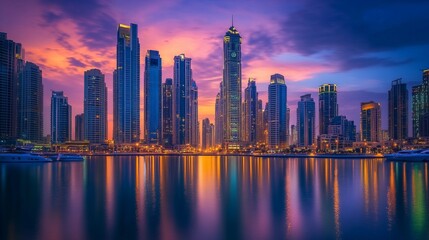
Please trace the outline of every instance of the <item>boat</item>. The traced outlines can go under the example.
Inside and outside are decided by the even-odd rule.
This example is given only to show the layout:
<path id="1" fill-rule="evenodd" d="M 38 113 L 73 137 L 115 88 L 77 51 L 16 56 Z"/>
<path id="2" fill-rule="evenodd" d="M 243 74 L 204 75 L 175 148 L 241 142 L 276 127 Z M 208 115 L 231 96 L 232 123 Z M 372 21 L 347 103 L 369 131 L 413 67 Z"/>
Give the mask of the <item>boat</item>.
<path id="1" fill-rule="evenodd" d="M 85 158 L 77 154 L 58 154 L 57 161 L 69 162 L 70 161 L 84 161 Z"/>
<path id="2" fill-rule="evenodd" d="M 13 153 L 0 153 L 0 162 L 3 163 L 29 163 L 48 162 L 52 162 L 52 160 L 36 154 L 30 153 L 15 153 L 11 152 Z"/>
<path id="3" fill-rule="evenodd" d="M 410 162 L 417 161 L 415 162 L 429 161 L 429 149 L 418 149 L 416 150 L 403 150 L 396 153 L 385 155 L 387 161 L 406 161 Z"/>

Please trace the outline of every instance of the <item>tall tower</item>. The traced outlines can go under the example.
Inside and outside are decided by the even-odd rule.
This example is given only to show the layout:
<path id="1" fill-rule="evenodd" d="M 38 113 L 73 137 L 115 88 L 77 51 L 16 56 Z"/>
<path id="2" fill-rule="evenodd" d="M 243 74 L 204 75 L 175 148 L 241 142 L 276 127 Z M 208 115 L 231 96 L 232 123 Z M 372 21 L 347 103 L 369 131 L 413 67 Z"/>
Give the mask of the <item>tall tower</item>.
<path id="1" fill-rule="evenodd" d="M 401 79 L 397 79 L 392 82 L 391 90 L 389 90 L 388 95 L 388 106 L 389 104 L 388 113 L 388 120 L 389 124 L 388 128 L 389 134 L 389 138 L 395 140 L 400 140 L 404 139 L 408 137 L 408 92 L 407 87 L 405 83 L 401 83 Z"/>
<path id="2" fill-rule="evenodd" d="M 145 59 L 144 87 L 144 107 L 145 111 L 144 118 L 144 125 L 145 139 L 146 143 L 151 144 L 160 144 L 162 127 L 162 94 L 161 90 L 162 80 L 162 60 L 158 51 L 148 50 Z"/>
<path id="3" fill-rule="evenodd" d="M 423 72 L 423 81 L 421 85 L 413 86 L 412 89 L 412 109 L 413 131 L 413 137 L 429 137 L 429 69 L 425 69 Z"/>
<path id="4" fill-rule="evenodd" d="M 18 107 L 17 103 L 18 93 L 18 74 L 22 67 L 24 55 L 24 51 L 20 43 L 16 43 L 11 40 L 7 40 L 7 33 L 0 32 L 0 105 L 0 143 L 8 142 L 12 143 L 16 140 L 17 134 Z"/>
<path id="5" fill-rule="evenodd" d="M 162 120 L 162 138 L 163 146 L 169 148 L 173 147 L 173 91 L 173 82 L 171 78 L 167 78 L 164 84 L 163 83 L 163 88 L 162 115 L 163 113 Z"/>
<path id="6" fill-rule="evenodd" d="M 29 140 L 33 142 L 41 142 L 43 139 L 43 95 L 42 72 L 36 64 L 30 62 L 26 62 L 19 75 L 18 112 L 18 137 L 22 139 Z"/>
<path id="7" fill-rule="evenodd" d="M 241 112 L 241 37 L 235 27 L 231 26 L 224 36 L 223 46 L 224 50 L 223 86 L 224 96 L 224 126 L 225 132 L 223 145 L 225 146 L 226 150 L 237 150 L 240 148 L 241 140 L 240 136 Z"/>
<path id="8" fill-rule="evenodd" d="M 174 68 L 173 91 L 173 110 L 174 114 L 173 127 L 173 145 L 180 145 L 191 144 L 191 106 L 192 102 L 191 99 L 192 77 L 191 62 L 191 58 L 186 58 L 184 54 L 179 55 L 174 57 Z"/>
<path id="9" fill-rule="evenodd" d="M 257 133 L 258 127 L 257 129 L 258 113 L 258 94 L 255 79 L 249 79 L 247 88 L 245 89 L 244 112 L 245 112 L 244 119 L 244 124 L 245 134 L 243 140 L 247 142 L 247 144 L 254 145 L 257 141 Z"/>
<path id="10" fill-rule="evenodd" d="M 75 140 L 78 141 L 83 141 L 85 140 L 84 127 L 85 129 L 84 113 L 80 114 L 75 115 Z"/>
<path id="11" fill-rule="evenodd" d="M 381 116 L 380 103 L 376 103 L 372 101 L 366 102 L 361 103 L 361 118 L 360 125 L 361 141 L 376 142 L 381 142 Z"/>
<path id="12" fill-rule="evenodd" d="M 286 148 L 288 144 L 287 139 L 287 99 L 287 88 L 285 82 L 284 76 L 280 74 L 275 74 L 271 76 L 270 83 L 268 87 L 268 144 L 271 149 L 282 149 Z"/>
<path id="13" fill-rule="evenodd" d="M 310 93 L 302 96 L 300 102 L 298 102 L 297 115 L 297 145 L 301 147 L 309 147 L 314 144 L 315 136 L 315 103 Z"/>
<path id="14" fill-rule="evenodd" d="M 189 143 L 194 147 L 199 147 L 200 143 L 200 133 L 199 129 L 198 112 L 198 88 L 196 83 L 193 79 L 191 83 L 190 98 L 190 113 L 189 120 L 187 124 L 189 125 L 190 135 Z"/>
<path id="15" fill-rule="evenodd" d="M 89 141 L 90 143 L 94 143 L 99 144 L 104 143 L 107 138 L 107 89 L 105 81 L 105 77 L 103 73 L 98 69 L 92 69 L 84 72 L 84 78 L 84 135 L 84 139 Z"/>
<path id="16" fill-rule="evenodd" d="M 72 111 L 71 107 L 68 103 L 68 98 L 64 96 L 63 91 L 52 91 L 51 102 L 51 143 L 55 144 L 58 143 L 62 143 L 71 139 L 71 117 Z"/>
<path id="17" fill-rule="evenodd" d="M 224 139 L 224 112 L 224 103 L 223 90 L 223 86 L 222 81 L 220 85 L 220 90 L 216 97 L 215 108 L 215 134 L 214 132 L 215 138 L 215 144 L 220 145 L 223 143 Z"/>
<path id="18" fill-rule="evenodd" d="M 136 24 L 132 24 L 128 25 L 120 24 L 117 33 L 117 65 L 114 73 L 113 86 L 113 100 L 114 118 L 113 135 L 115 143 L 134 143 L 140 141 L 140 47 L 138 35 L 138 28 Z"/>
<path id="19" fill-rule="evenodd" d="M 337 88 L 335 84 L 324 84 L 319 87 L 319 133 L 320 135 L 328 133 L 328 126 L 334 117 L 338 116 L 337 92 Z"/>

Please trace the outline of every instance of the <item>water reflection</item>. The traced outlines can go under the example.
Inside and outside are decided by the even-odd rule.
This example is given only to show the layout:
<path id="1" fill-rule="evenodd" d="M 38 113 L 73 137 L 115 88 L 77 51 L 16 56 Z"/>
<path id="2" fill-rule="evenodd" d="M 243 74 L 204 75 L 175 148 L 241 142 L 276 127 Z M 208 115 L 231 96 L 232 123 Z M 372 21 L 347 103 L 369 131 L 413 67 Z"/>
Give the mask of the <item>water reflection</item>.
<path id="1" fill-rule="evenodd" d="M 286 159 L 276 158 L 203 156 L 198 157 L 182 156 L 161 157 L 157 156 L 123 157 L 93 157 L 82 163 L 61 163 L 25 165 L 19 164 L 0 164 L 0 239 L 160 239 L 297 239 L 320 238 L 426 238 L 429 233 L 429 180 L 427 163 L 399 163 L 380 160 L 322 159 Z"/>

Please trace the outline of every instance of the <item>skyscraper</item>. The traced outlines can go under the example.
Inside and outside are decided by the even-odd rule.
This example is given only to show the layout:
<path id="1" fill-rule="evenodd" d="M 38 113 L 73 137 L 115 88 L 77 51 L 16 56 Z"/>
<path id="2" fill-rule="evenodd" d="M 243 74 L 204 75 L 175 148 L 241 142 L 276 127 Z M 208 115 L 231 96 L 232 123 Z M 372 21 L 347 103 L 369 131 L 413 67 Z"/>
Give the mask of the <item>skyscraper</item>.
<path id="1" fill-rule="evenodd" d="M 210 124 L 210 120 L 208 118 L 204 118 L 202 122 L 202 149 L 204 150 L 209 148 L 213 146 L 213 145 L 212 138 L 213 140 L 212 134 L 213 136 L 212 128 L 213 124 Z"/>
<path id="2" fill-rule="evenodd" d="M 429 69 L 425 69 L 427 70 L 423 70 L 423 81 L 421 85 L 413 86 L 412 89 L 412 109 L 413 131 L 413 137 L 429 137 Z"/>
<path id="3" fill-rule="evenodd" d="M 162 125 L 162 138 L 163 146 L 167 148 L 171 148 L 173 145 L 173 90 L 173 82 L 171 78 L 167 78 L 164 84 L 163 83 L 163 88 L 162 115 L 163 113 L 162 120 L 163 124 Z"/>
<path id="4" fill-rule="evenodd" d="M 145 139 L 146 143 L 151 144 L 161 144 L 162 120 L 162 94 L 161 90 L 162 80 L 162 60 L 158 51 L 152 50 L 148 50 L 145 59 L 144 87 L 144 107 L 145 111 L 144 118 L 144 125 Z"/>
<path id="5" fill-rule="evenodd" d="M 224 50 L 223 86 L 224 96 L 224 126 L 225 132 L 223 145 L 225 146 L 227 150 L 238 150 L 241 143 L 240 123 L 241 125 L 241 37 L 235 27 L 231 26 L 224 36 L 223 46 Z"/>
<path id="6" fill-rule="evenodd" d="M 270 83 L 268 87 L 268 144 L 271 149 L 283 149 L 288 146 L 287 137 L 287 88 L 285 82 L 284 76 L 280 74 L 275 74 L 271 76 Z"/>
<path id="7" fill-rule="evenodd" d="M 263 105 L 262 100 L 259 99 L 258 101 L 257 108 L 257 142 L 259 143 L 263 143 L 264 141 L 264 128 L 265 130 L 264 118 Z"/>
<path id="8" fill-rule="evenodd" d="M 220 86 L 220 90 L 216 97 L 215 108 L 215 144 L 221 145 L 223 143 L 224 139 L 224 118 L 223 113 L 224 115 L 224 109 L 223 104 L 224 106 L 223 89 L 223 85 L 221 82 Z"/>
<path id="9" fill-rule="evenodd" d="M 136 24 L 132 24 L 128 25 L 120 24 L 117 33 L 117 65 L 114 73 L 113 86 L 113 108 L 114 112 L 113 127 L 113 137 L 116 143 L 132 143 L 140 141 L 140 47 L 138 35 L 138 28 Z"/>
<path id="10" fill-rule="evenodd" d="M 173 91 L 173 110 L 174 114 L 173 127 L 173 145 L 182 145 L 191 144 L 192 135 L 193 133 L 191 129 L 192 109 L 193 101 L 191 97 L 194 93 L 191 89 L 193 86 L 192 74 L 191 65 L 191 58 L 186 58 L 184 54 L 179 55 L 174 57 L 174 68 Z"/>
<path id="11" fill-rule="evenodd" d="M 376 103 L 372 101 L 366 102 L 361 103 L 361 118 L 360 127 L 361 137 L 361 141 L 374 142 L 381 142 L 381 116 L 380 103 Z"/>
<path id="12" fill-rule="evenodd" d="M 24 51 L 22 48 L 21 44 L 7 39 L 7 34 L 0 31 L 0 105 L 0 144 L 8 143 L 13 143 L 16 139 L 17 135 L 18 109 L 17 101 L 18 95 L 18 74 L 22 67 L 24 56 Z"/>
<path id="13" fill-rule="evenodd" d="M 315 136 L 315 103 L 310 93 L 305 95 L 301 96 L 301 100 L 298 102 L 297 115 L 297 141 L 298 141 L 297 145 L 301 147 L 309 147 L 314 144 Z"/>
<path id="14" fill-rule="evenodd" d="M 78 141 L 84 141 L 85 139 L 84 129 L 85 129 L 84 113 L 80 114 L 75 115 L 75 140 Z"/>
<path id="15" fill-rule="evenodd" d="M 104 143 L 107 138 L 107 89 L 105 81 L 105 77 L 103 73 L 98 69 L 92 69 L 84 72 L 84 139 L 89 141 L 90 143 L 94 143 L 99 144 Z"/>
<path id="16" fill-rule="evenodd" d="M 255 79 L 249 79 L 247 88 L 245 90 L 245 94 L 244 107 L 243 112 L 245 113 L 244 118 L 244 132 L 245 132 L 243 141 L 247 142 L 247 144 L 253 145 L 257 143 L 257 138 L 258 104 L 258 94 L 256 86 Z"/>
<path id="17" fill-rule="evenodd" d="M 191 83 L 190 100 L 191 105 L 190 108 L 190 119 L 189 123 L 190 135 L 190 139 L 189 141 L 191 145 L 195 147 L 199 147 L 200 145 L 200 134 L 198 116 L 198 88 L 196 83 L 193 79 Z"/>
<path id="18" fill-rule="evenodd" d="M 71 107 L 68 103 L 68 98 L 64 96 L 63 91 L 52 91 L 51 102 L 51 143 L 55 144 L 59 143 L 63 143 L 71 139 L 71 117 L 72 111 Z"/>
<path id="19" fill-rule="evenodd" d="M 407 87 L 405 83 L 401 83 L 401 78 L 396 80 L 392 81 L 392 86 L 388 93 L 388 106 L 389 104 L 388 113 L 388 121 L 389 125 L 388 128 L 389 134 L 389 138 L 395 140 L 400 140 L 404 139 L 408 137 L 408 92 Z"/>
<path id="20" fill-rule="evenodd" d="M 337 89 L 335 84 L 324 84 L 319 87 L 319 133 L 320 135 L 328 133 L 328 126 L 333 118 L 337 116 L 338 114 L 337 93 Z"/>
<path id="21" fill-rule="evenodd" d="M 22 139 L 34 142 L 43 142 L 43 95 L 42 72 L 36 64 L 27 61 L 19 73 L 18 114 L 18 137 Z"/>

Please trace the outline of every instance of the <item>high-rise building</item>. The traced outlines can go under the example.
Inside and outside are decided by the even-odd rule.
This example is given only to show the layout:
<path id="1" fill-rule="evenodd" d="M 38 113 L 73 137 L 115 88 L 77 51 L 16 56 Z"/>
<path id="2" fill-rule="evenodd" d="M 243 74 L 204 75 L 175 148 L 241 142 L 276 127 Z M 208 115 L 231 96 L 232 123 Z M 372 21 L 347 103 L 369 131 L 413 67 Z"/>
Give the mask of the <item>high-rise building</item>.
<path id="1" fill-rule="evenodd" d="M 162 112 L 162 138 L 163 146 L 167 148 L 171 148 L 173 145 L 173 90 L 173 81 L 171 78 L 167 78 L 165 82 L 162 87 L 163 91 Z"/>
<path id="2" fill-rule="evenodd" d="M 21 139 L 28 140 L 34 142 L 43 142 L 43 95 L 42 72 L 36 64 L 30 62 L 26 62 L 21 70 L 19 74 L 18 113 L 18 137 Z"/>
<path id="3" fill-rule="evenodd" d="M 84 141 L 85 139 L 84 129 L 85 129 L 84 113 L 80 114 L 77 114 L 75 117 L 75 140 L 78 141 Z"/>
<path id="4" fill-rule="evenodd" d="M 191 65 L 191 58 L 187 58 L 183 53 L 179 55 L 174 57 L 174 68 L 173 91 L 173 110 L 174 114 L 173 127 L 173 145 L 182 145 L 191 144 L 192 135 L 193 133 L 191 129 L 192 109 L 193 102 L 191 98 L 193 85 Z"/>
<path id="5" fill-rule="evenodd" d="M 193 79 L 191 83 L 190 98 L 190 113 L 189 122 L 187 122 L 188 126 L 188 128 L 190 131 L 190 136 L 189 143 L 194 147 L 199 147 L 200 145 L 200 130 L 198 118 L 198 88 L 195 81 Z"/>
<path id="6" fill-rule="evenodd" d="M 71 121 L 72 109 L 68 102 L 68 98 L 64 96 L 63 91 L 52 91 L 51 102 L 51 143 L 55 144 L 59 143 L 63 143 L 71 140 Z"/>
<path id="7" fill-rule="evenodd" d="M 388 124 L 389 138 L 395 140 L 402 140 L 408 137 L 408 92 L 407 87 L 405 83 L 401 83 L 401 79 L 399 79 L 392 81 L 391 91 L 390 89 L 388 93 Z"/>
<path id="8" fill-rule="evenodd" d="M 205 150 L 213 146 L 213 131 L 212 133 L 213 128 L 213 124 L 211 124 L 209 119 L 208 118 L 204 118 L 202 122 L 202 149 Z"/>
<path id="9" fill-rule="evenodd" d="M 162 128 L 162 91 L 161 93 L 162 85 L 162 60 L 158 51 L 152 50 L 148 50 L 145 59 L 144 86 L 144 134 L 145 142 L 149 144 L 160 144 Z"/>
<path id="10" fill-rule="evenodd" d="M 297 129 L 295 125 L 291 125 L 290 136 L 290 145 L 296 145 L 297 143 Z"/>
<path id="11" fill-rule="evenodd" d="M 255 79 L 249 79 L 247 88 L 245 89 L 243 106 L 244 118 L 243 141 L 248 144 L 252 145 L 256 144 L 257 140 L 257 136 L 258 106 L 258 94 Z"/>
<path id="12" fill-rule="evenodd" d="M 328 133 L 328 126 L 333 118 L 337 116 L 338 114 L 337 93 L 337 89 L 335 84 L 324 84 L 319 87 L 319 133 L 320 135 Z"/>
<path id="13" fill-rule="evenodd" d="M 259 143 L 263 143 L 264 141 L 264 128 L 265 130 L 264 118 L 263 105 L 262 100 L 259 99 L 257 105 L 257 142 Z"/>
<path id="14" fill-rule="evenodd" d="M 84 139 L 89 141 L 91 143 L 99 144 L 104 143 L 107 139 L 107 89 L 105 81 L 105 77 L 103 73 L 98 69 L 93 69 L 85 71 L 84 76 Z"/>
<path id="15" fill-rule="evenodd" d="M 234 26 L 231 26 L 224 36 L 223 46 L 224 54 L 223 53 L 224 61 L 223 71 L 224 111 L 224 140 L 223 144 L 227 150 L 237 150 L 240 148 L 241 140 L 240 126 L 241 122 L 241 52 L 241 36 Z"/>
<path id="16" fill-rule="evenodd" d="M 361 103 L 361 120 L 360 125 L 361 137 L 361 141 L 374 142 L 381 142 L 381 116 L 380 103 L 376 103 L 372 101 L 366 102 Z"/>
<path id="17" fill-rule="evenodd" d="M 427 70 L 423 70 L 423 81 L 421 85 L 413 86 L 412 89 L 412 109 L 413 131 L 413 137 L 417 138 L 418 137 L 429 137 L 429 69 L 425 69 Z"/>
<path id="18" fill-rule="evenodd" d="M 280 74 L 275 74 L 271 76 L 270 83 L 268 87 L 268 144 L 271 149 L 283 149 L 288 146 L 287 137 L 288 132 L 287 129 L 287 88 L 285 82 L 284 76 Z"/>
<path id="19" fill-rule="evenodd" d="M 136 24 L 132 24 L 128 25 L 120 24 L 117 33 L 117 64 L 113 80 L 113 136 L 115 143 L 134 143 L 140 141 L 140 47 L 138 35 L 138 28 Z"/>
<path id="20" fill-rule="evenodd" d="M 349 120 L 344 116 L 337 116 L 333 118 L 332 119 L 328 127 L 328 135 L 341 136 L 342 136 L 345 141 L 349 141 L 351 143 L 356 141 L 356 127 L 354 123 L 354 121 Z"/>
<path id="21" fill-rule="evenodd" d="M 297 145 L 301 147 L 309 147 L 313 145 L 315 140 L 315 103 L 310 93 L 305 95 L 301 96 L 301 100 L 298 102 L 297 115 Z"/>
<path id="22" fill-rule="evenodd" d="M 217 95 L 216 97 L 215 108 L 215 144 L 220 145 L 223 143 L 224 139 L 224 119 L 223 115 L 224 113 L 224 109 L 223 105 L 224 105 L 223 91 L 222 82 L 220 85 L 220 91 Z"/>
<path id="23" fill-rule="evenodd" d="M 21 44 L 8 39 L 6 33 L 0 32 L 0 144 L 11 143 L 13 144 L 17 137 L 18 103 L 18 76 L 24 61 L 24 51 Z"/>

